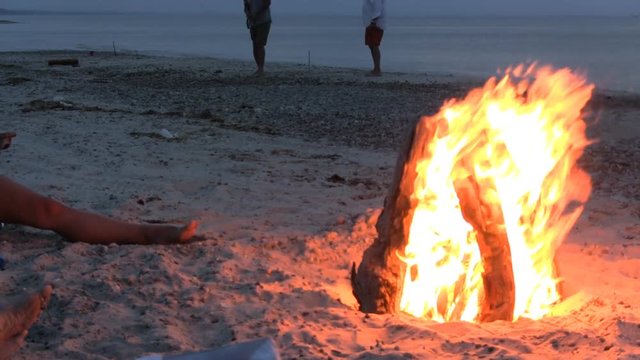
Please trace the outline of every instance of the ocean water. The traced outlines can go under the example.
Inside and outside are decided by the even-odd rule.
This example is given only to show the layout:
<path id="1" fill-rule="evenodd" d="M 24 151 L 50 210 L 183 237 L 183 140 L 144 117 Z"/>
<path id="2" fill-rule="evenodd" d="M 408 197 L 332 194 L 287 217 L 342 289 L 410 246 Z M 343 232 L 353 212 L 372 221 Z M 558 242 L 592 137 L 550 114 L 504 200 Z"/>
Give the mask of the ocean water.
<path id="1" fill-rule="evenodd" d="M 384 71 L 442 73 L 488 76 L 510 65 L 531 61 L 558 66 L 567 66 L 584 72 L 599 88 L 640 92 L 640 17 L 620 17 L 390 17 L 382 45 L 382 62 Z M 251 60 L 251 45 L 243 14 L 234 15 L 206 14 L 65 14 L 1 15 L 0 20 L 13 20 L 17 24 L 0 24 L 0 51 L 66 49 L 111 51 L 113 42 L 120 51 L 179 56 L 192 55 Z M 359 16 L 274 15 L 274 20 L 267 49 L 267 61 L 280 61 L 306 64 L 310 60 L 312 64 L 359 68 L 371 67 L 370 51 L 363 45 L 363 29 Z"/>

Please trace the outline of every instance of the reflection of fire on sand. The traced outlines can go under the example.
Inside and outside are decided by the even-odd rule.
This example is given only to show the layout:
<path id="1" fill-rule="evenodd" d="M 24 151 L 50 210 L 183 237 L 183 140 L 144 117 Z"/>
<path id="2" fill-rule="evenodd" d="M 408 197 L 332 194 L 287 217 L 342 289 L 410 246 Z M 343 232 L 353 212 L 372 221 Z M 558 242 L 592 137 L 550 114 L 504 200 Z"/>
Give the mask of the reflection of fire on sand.
<path id="1" fill-rule="evenodd" d="M 589 143 L 585 134 L 586 126 L 581 113 L 590 98 L 593 87 L 569 70 L 520 66 L 509 70 L 501 81 L 491 78 L 482 88 L 471 91 L 464 100 L 448 100 L 436 116 L 420 118 L 399 158 L 393 185 L 378 224 L 378 240 L 366 252 L 358 270 L 352 274 L 354 292 L 364 312 L 403 312 L 437 321 L 472 321 L 515 320 L 521 317 L 537 319 L 548 314 L 561 297 L 555 259 L 556 251 L 580 215 L 591 190 L 590 177 L 575 164 Z"/>

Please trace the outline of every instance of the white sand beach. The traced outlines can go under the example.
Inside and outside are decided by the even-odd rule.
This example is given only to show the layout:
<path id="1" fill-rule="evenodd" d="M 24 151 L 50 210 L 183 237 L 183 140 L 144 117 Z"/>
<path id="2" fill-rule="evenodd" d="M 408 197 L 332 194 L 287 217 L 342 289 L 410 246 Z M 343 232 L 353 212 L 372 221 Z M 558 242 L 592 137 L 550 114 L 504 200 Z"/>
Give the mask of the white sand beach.
<path id="1" fill-rule="evenodd" d="M 268 63 L 266 77 L 252 78 L 253 63 L 209 58 L 172 58 L 62 52 L 0 53 L 0 130 L 18 133 L 11 148 L 0 155 L 0 173 L 72 206 L 135 222 L 183 223 L 192 218 L 201 222 L 197 241 L 180 246 L 105 246 L 66 242 L 56 234 L 10 224 L 0 231 L 0 254 L 6 261 L 6 270 L 0 272 L 0 295 L 9 296 L 50 282 L 56 288 L 48 308 L 33 328 L 16 359 L 131 359 L 148 354 L 201 350 L 263 337 L 273 337 L 283 359 L 430 359 L 453 358 L 550 359 L 640 359 L 640 95 L 597 89 L 589 108 L 589 136 L 598 141 L 588 148 L 580 163 L 592 175 L 594 190 L 583 215 L 560 249 L 558 260 L 568 300 L 556 308 L 556 315 L 539 320 L 479 324 L 459 323 L 438 324 L 404 315 L 361 314 L 351 291 L 349 271 L 377 235 L 374 226 L 391 182 L 398 150 L 407 128 L 419 114 L 435 114 L 445 99 L 462 96 L 485 80 L 453 76 L 391 73 L 372 80 L 360 70 Z M 48 67 L 47 59 L 78 57 L 80 67 Z"/>

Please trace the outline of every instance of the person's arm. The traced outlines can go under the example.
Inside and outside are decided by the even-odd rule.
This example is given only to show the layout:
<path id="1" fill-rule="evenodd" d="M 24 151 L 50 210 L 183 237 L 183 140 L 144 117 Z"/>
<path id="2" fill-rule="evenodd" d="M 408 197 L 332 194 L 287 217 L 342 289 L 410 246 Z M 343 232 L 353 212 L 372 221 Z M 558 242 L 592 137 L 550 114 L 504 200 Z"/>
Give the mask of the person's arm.
<path id="1" fill-rule="evenodd" d="M 246 0 L 244 2 L 244 12 L 247 18 L 250 18 L 251 16 L 250 9 L 250 5 L 248 1 Z"/>
<path id="2" fill-rule="evenodd" d="M 247 28 L 250 28 L 252 24 L 253 20 L 253 18 L 251 14 L 250 4 L 249 0 L 244 0 L 244 11 L 246 18 L 246 24 Z"/>
<path id="3" fill-rule="evenodd" d="M 12 139 L 16 136 L 16 132 L 7 132 L 5 133 L 0 133 L 0 150 L 4 150 L 8 148 L 11 144 Z"/>

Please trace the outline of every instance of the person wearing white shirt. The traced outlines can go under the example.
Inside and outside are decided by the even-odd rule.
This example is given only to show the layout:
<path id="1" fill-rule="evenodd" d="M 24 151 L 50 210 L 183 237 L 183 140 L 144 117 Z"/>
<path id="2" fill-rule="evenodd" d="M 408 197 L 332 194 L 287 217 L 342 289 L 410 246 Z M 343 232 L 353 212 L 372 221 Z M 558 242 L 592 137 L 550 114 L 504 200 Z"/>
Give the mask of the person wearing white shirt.
<path id="1" fill-rule="evenodd" d="M 381 57 L 380 46 L 386 24 L 386 13 L 385 0 L 363 0 L 362 14 L 363 22 L 365 28 L 365 45 L 369 47 L 371 52 L 373 63 L 373 70 L 367 75 L 374 76 L 381 76 Z"/>

